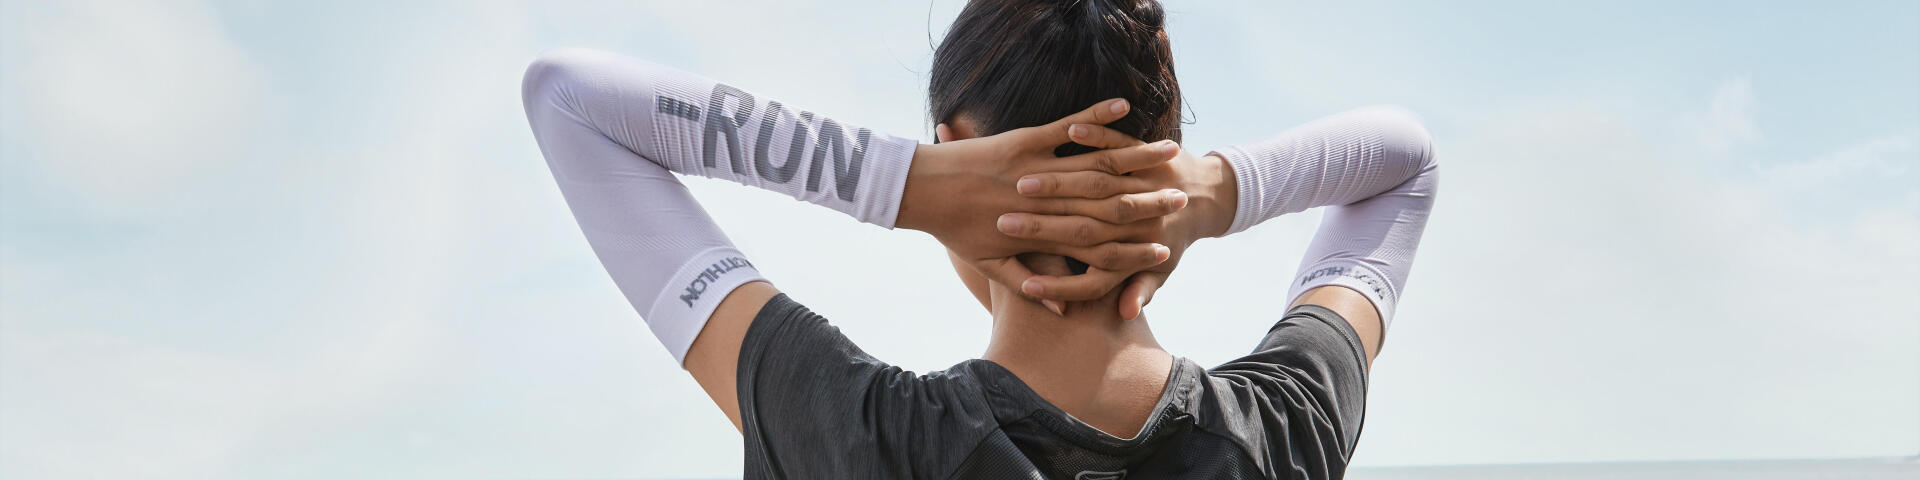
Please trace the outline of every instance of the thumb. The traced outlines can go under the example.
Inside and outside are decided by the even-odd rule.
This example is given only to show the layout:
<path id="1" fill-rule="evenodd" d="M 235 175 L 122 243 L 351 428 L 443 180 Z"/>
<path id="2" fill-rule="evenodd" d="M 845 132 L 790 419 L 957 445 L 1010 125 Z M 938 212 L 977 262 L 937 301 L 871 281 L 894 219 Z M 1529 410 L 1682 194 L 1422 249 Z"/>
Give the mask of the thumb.
<path id="1" fill-rule="evenodd" d="M 1155 293 L 1165 282 L 1170 273 L 1165 272 L 1147 272 L 1143 271 L 1132 277 L 1124 288 L 1119 298 L 1118 307 L 1121 318 L 1131 320 L 1138 318 L 1143 311 L 1145 305 L 1151 301 Z"/>

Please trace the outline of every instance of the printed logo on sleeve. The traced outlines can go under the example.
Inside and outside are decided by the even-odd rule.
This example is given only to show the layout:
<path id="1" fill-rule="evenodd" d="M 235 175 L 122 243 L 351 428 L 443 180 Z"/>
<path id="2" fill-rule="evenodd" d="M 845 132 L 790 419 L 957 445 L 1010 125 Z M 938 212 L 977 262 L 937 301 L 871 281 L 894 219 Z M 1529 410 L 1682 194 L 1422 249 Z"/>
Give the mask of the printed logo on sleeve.
<path id="1" fill-rule="evenodd" d="M 685 292 L 679 297 L 689 308 L 693 307 L 710 285 L 734 270 L 754 268 L 752 264 L 743 257 L 734 256 L 721 259 L 703 270 L 690 281 L 685 288 Z"/>
<path id="2" fill-rule="evenodd" d="M 1387 298 L 1386 285 L 1379 279 L 1364 269 L 1339 266 L 1334 267 L 1327 267 L 1316 270 L 1302 276 L 1300 284 L 1306 285 L 1315 280 L 1323 277 L 1332 276 L 1351 278 L 1359 281 L 1374 290 L 1374 293 L 1382 298 Z"/>
<path id="3" fill-rule="evenodd" d="M 700 107 L 696 105 L 663 95 L 658 98 L 658 112 L 683 118 L 694 121 L 700 121 Z"/>
<path id="4" fill-rule="evenodd" d="M 831 119 L 822 118 L 817 121 L 814 113 L 786 107 L 776 101 L 766 102 L 760 112 L 757 135 L 749 136 L 742 133 L 753 119 L 757 107 L 761 106 L 751 94 L 726 84 L 715 85 L 705 106 L 690 100 L 659 96 L 656 103 L 657 112 L 698 124 L 702 129 L 702 166 L 712 169 L 724 162 L 736 174 L 751 174 L 773 184 L 789 184 L 803 177 L 805 192 L 822 192 L 822 180 L 831 174 L 835 197 L 842 201 L 853 201 L 867 158 L 872 132 L 866 128 L 848 129 Z M 793 124 L 790 143 L 783 148 L 774 146 L 776 126 Z M 799 170 L 803 164 L 808 168 L 803 176 Z"/>

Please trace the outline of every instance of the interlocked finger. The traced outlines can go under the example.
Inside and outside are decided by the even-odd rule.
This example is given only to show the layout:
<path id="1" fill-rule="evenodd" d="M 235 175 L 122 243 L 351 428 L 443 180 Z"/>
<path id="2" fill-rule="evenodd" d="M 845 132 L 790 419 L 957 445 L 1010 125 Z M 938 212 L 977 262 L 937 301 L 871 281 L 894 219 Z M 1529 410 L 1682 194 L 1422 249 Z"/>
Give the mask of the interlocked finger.
<path id="1" fill-rule="evenodd" d="M 1170 256 L 1170 251 L 1166 246 L 1153 243 L 1129 243 L 1110 242 L 1088 247 L 1061 246 L 1054 248 L 1047 248 L 1043 251 L 1072 258 L 1085 263 L 1094 268 L 1117 271 L 1136 271 L 1152 267 L 1165 261 Z"/>
<path id="2" fill-rule="evenodd" d="M 1103 125 L 1117 120 L 1127 115 L 1130 109 L 1128 102 L 1123 99 L 1112 99 L 1097 103 L 1089 108 L 1042 126 L 1022 128 L 1018 130 L 1025 144 L 1035 147 L 1043 147 L 1049 150 L 1059 145 L 1073 141 L 1068 131 L 1071 126 L 1077 124 L 1092 124 Z"/>
<path id="3" fill-rule="evenodd" d="M 1085 171 L 1103 172 L 1112 175 L 1120 175 L 1164 164 L 1178 155 L 1178 144 L 1170 140 L 1125 147 L 1112 148 L 1066 157 L 1042 161 L 1031 171 L 1040 172 L 1062 172 Z"/>
<path id="4" fill-rule="evenodd" d="M 1076 171 L 1074 172 L 1054 172 L 1030 174 L 1022 177 L 1016 184 L 1016 190 L 1023 195 L 1031 197 L 1073 197 L 1093 199 L 1100 199 L 1123 193 L 1136 193 L 1153 191 L 1158 187 L 1150 180 L 1091 171 Z"/>
<path id="5" fill-rule="evenodd" d="M 1141 223 L 1119 224 L 1108 223 L 1092 218 L 1080 216 L 1045 215 L 1025 213 L 1008 213 L 999 217 L 996 228 L 1011 237 L 1076 246 L 1090 246 L 1142 236 L 1148 226 Z"/>
<path id="6" fill-rule="evenodd" d="M 1129 147 L 1140 145 L 1146 143 L 1141 140 L 1103 125 L 1087 124 L 1077 124 L 1069 127 L 1069 135 L 1073 142 L 1082 145 L 1103 149 Z"/>
<path id="7" fill-rule="evenodd" d="M 1014 257 L 1004 257 L 991 259 L 969 260 L 968 264 L 984 276 L 993 281 L 1006 285 L 1020 285 L 1035 275 L 1032 271 Z M 1040 299 L 1034 296 L 1035 301 Z"/>
<path id="8" fill-rule="evenodd" d="M 1115 195 L 1098 199 L 1075 198 L 1036 199 L 1037 203 L 1031 213 L 1054 215 L 1076 215 L 1090 217 L 1107 223 L 1124 224 L 1175 213 L 1187 206 L 1188 199 L 1184 192 L 1172 188 L 1155 192 Z"/>
<path id="9" fill-rule="evenodd" d="M 1069 276 L 1057 276 L 1037 275 L 1030 278 L 1022 284 L 1021 289 L 1028 296 L 1066 301 L 1081 301 L 1098 299 L 1110 293 L 1131 275 L 1130 271 L 1113 271 L 1096 268 L 1089 268 L 1086 273 Z"/>

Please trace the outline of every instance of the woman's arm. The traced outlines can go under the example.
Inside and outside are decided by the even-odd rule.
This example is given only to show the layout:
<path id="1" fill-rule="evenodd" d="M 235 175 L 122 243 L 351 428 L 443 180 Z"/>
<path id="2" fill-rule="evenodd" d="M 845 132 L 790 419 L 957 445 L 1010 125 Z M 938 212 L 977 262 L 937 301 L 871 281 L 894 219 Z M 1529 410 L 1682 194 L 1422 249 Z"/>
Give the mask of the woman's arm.
<path id="1" fill-rule="evenodd" d="M 698 205 L 672 172 L 704 175 L 777 191 L 883 226 L 910 224 L 942 239 L 961 238 L 972 259 L 989 262 L 997 251 L 1009 257 L 1021 251 L 1088 252 L 1097 247 L 1112 254 L 1110 268 L 1136 270 L 1160 261 L 1154 245 L 1109 242 L 1093 247 L 1013 240 L 966 221 L 995 215 L 993 208 L 1045 210 L 1052 203 L 1026 201 L 1011 192 L 1014 179 L 1028 172 L 1082 170 L 1109 166 L 1113 175 L 1165 161 L 1171 154 L 1149 149 L 1114 149 L 1068 158 L 1053 158 L 1050 147 L 1065 142 L 1066 122 L 1105 124 L 1125 112 L 1111 101 L 1048 126 L 1022 129 L 987 138 L 933 146 L 876 133 L 792 108 L 698 76 L 628 58 L 584 50 L 567 50 L 545 56 L 530 67 L 523 82 L 523 100 L 533 132 L 562 192 L 595 253 L 654 334 L 738 424 L 733 379 L 741 339 L 761 305 L 777 293 Z M 1089 210 L 1091 205 L 1070 205 L 1071 210 Z"/>
<path id="2" fill-rule="evenodd" d="M 1328 307 L 1354 323 L 1363 336 L 1370 361 L 1392 319 L 1437 192 L 1438 168 L 1430 135 L 1418 118 L 1404 110 L 1388 107 L 1371 107 L 1346 112 L 1297 127 L 1269 140 L 1219 151 L 1234 169 L 1239 191 L 1239 205 L 1229 235 L 1269 219 L 1319 206 L 1331 206 L 1289 286 L 1288 305 L 1313 303 Z"/>
<path id="3" fill-rule="evenodd" d="M 1205 157 L 1182 156 L 1162 166 L 1135 173 L 1155 186 L 1178 188 L 1192 196 L 1192 207 L 1167 217 L 1167 236 L 1155 240 L 1174 249 L 1171 260 L 1135 275 L 1122 299 L 1122 316 L 1137 313 L 1170 272 L 1183 250 L 1195 239 L 1237 233 L 1272 218 L 1320 206 L 1339 206 L 1328 214 L 1294 281 L 1290 283 L 1289 304 L 1312 303 L 1330 307 L 1357 323 L 1362 333 L 1383 332 L 1404 283 L 1437 187 L 1437 172 L 1428 132 L 1415 116 L 1393 107 L 1373 107 L 1350 111 L 1311 122 L 1255 143 L 1222 149 Z M 1080 182 L 1065 174 L 1045 173 L 1027 176 L 1040 188 L 1020 192 L 1035 197 L 1080 197 L 1097 182 Z M 1102 127 L 1088 128 L 1088 142 L 1125 135 Z M 1042 239 L 1031 232 L 1007 230 L 1013 236 Z M 1370 353 L 1377 348 L 1378 335 L 1367 335 Z M 1040 276 L 1030 281 L 1037 283 L 1059 282 L 1059 278 Z M 1328 285 L 1346 287 L 1310 294 L 1309 290 Z M 1367 311 L 1345 311 L 1357 304 Z"/>
<path id="4" fill-rule="evenodd" d="M 631 86 L 621 75 L 651 78 L 644 65 L 604 59 L 590 52 L 568 52 L 543 58 L 530 67 L 523 81 L 523 100 L 534 135 L 559 187 L 588 241 L 613 280 L 675 360 L 682 363 L 737 426 L 740 419 L 730 373 L 748 322 L 764 303 L 776 293 L 742 252 L 737 249 L 666 166 L 672 164 L 692 169 L 702 168 L 697 150 L 686 148 L 692 135 L 670 122 L 655 122 L 653 113 L 680 105 L 652 95 L 649 85 Z M 832 195 L 816 198 L 855 212 L 854 203 Z M 676 118 L 698 116 L 690 111 L 675 111 Z M 669 146 L 661 146 L 656 134 L 666 135 Z"/>
<path id="5" fill-rule="evenodd" d="M 1120 224 L 1167 214 L 1176 208 L 1165 191 L 1143 190 L 1122 192 L 1130 195 L 1068 203 L 1027 199 L 1011 193 L 1014 180 L 1027 173 L 1069 170 L 1116 177 L 1173 158 L 1173 151 L 1146 146 L 1100 151 L 1063 159 L 1053 157 L 1051 148 L 1066 142 L 1065 123 L 1022 129 L 1021 134 L 928 146 L 823 116 L 690 73 L 608 53 L 568 48 L 544 56 L 532 69 L 543 72 L 528 91 L 575 121 L 587 124 L 643 159 L 673 172 L 721 179 L 778 192 L 840 211 L 865 223 L 927 231 L 997 280 L 1016 284 L 1031 275 L 1009 260 L 1016 253 L 1039 252 L 1112 260 L 1095 266 L 1128 273 L 1155 261 L 1153 245 L 1117 241 L 1138 233 Z M 1061 223 L 1093 218 L 1114 222 L 1092 228 L 1091 243 L 1029 242 L 1000 235 L 990 228 L 996 215 L 1017 211 L 1062 214 Z M 1075 122 L 1105 124 L 1127 114 L 1128 103 L 1109 101 L 1083 112 Z M 1123 202 L 1147 205 L 1122 216 L 1110 215 Z"/>
<path id="6" fill-rule="evenodd" d="M 888 209 L 886 196 L 872 193 L 904 174 L 904 168 L 888 165 L 842 169 L 863 172 L 843 183 L 861 184 L 857 178 L 867 178 L 866 189 L 839 189 L 809 196 L 802 177 L 788 177 L 785 183 L 768 183 L 752 170 L 726 171 L 728 143 L 738 147 L 737 125 L 729 117 L 686 102 L 701 79 L 641 62 L 585 50 L 565 50 L 542 57 L 529 68 L 523 81 L 523 101 L 535 138 L 565 198 L 588 241 L 617 285 L 676 361 L 684 361 L 691 344 L 713 312 L 734 288 L 762 278 L 749 260 L 729 240 L 669 168 L 765 187 L 784 188 L 789 194 L 875 221 Z M 882 136 L 877 150 L 870 135 L 862 152 L 912 150 L 897 139 Z M 707 81 L 722 108 L 741 108 L 727 96 L 733 89 Z M 706 119 L 720 119 L 718 130 L 736 131 L 702 134 Z M 794 174 L 808 158 L 787 158 Z M 702 138 L 713 140 L 712 149 L 700 146 Z"/>

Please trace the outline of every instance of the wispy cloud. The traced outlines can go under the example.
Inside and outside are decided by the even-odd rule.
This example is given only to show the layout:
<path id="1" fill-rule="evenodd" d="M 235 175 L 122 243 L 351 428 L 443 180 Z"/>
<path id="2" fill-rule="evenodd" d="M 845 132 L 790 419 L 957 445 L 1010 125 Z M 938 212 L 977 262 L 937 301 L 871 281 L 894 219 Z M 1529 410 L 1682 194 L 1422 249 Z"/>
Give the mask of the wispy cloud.
<path id="1" fill-rule="evenodd" d="M 1708 151 L 1724 152 L 1746 145 L 1763 141 L 1764 137 L 1756 119 L 1756 102 L 1751 80 L 1746 76 L 1722 82 L 1713 92 L 1704 110 L 1693 114 L 1691 122 L 1697 130 L 1698 140 Z"/>
<path id="2" fill-rule="evenodd" d="M 1817 186 L 1826 186 L 1864 178 L 1906 175 L 1920 163 L 1920 128 L 1904 131 L 1866 140 L 1808 160 L 1771 166 L 1760 171 L 1760 179 L 1771 188 L 1783 190 L 1797 190 Z M 1911 190 L 1920 190 L 1919 186 Z"/>

